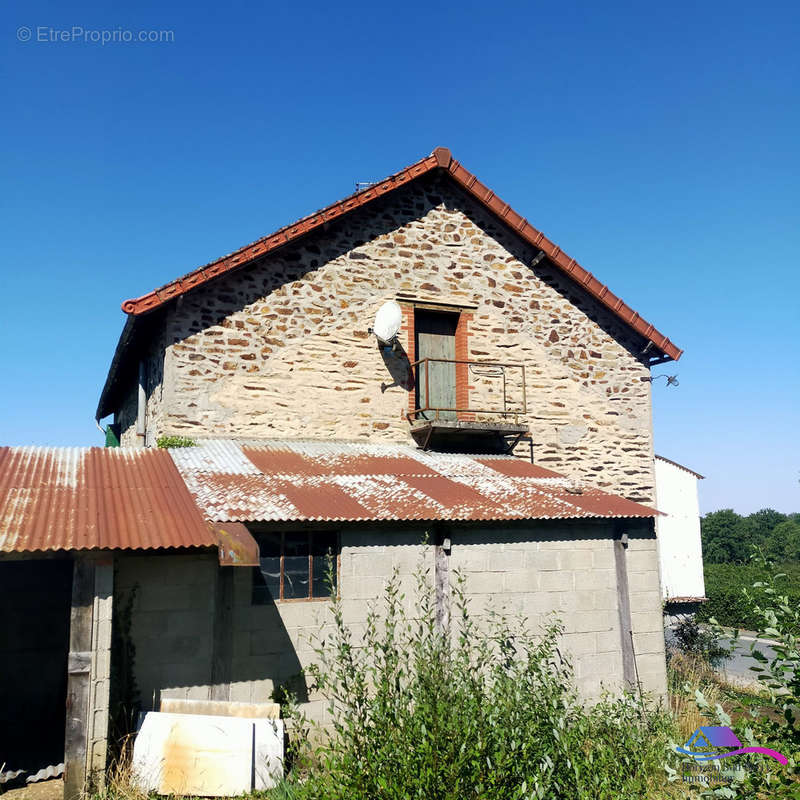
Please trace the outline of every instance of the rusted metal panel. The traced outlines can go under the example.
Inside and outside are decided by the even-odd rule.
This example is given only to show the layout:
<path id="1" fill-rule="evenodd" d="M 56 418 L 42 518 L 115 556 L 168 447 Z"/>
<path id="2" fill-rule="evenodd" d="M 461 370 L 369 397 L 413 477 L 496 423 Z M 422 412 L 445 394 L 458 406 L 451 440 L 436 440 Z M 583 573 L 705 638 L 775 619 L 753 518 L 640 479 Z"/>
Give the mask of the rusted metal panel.
<path id="1" fill-rule="evenodd" d="M 518 458 L 496 457 L 481 457 L 474 460 L 504 475 L 511 477 L 556 478 L 562 477 L 557 473 L 532 463 L 527 460 Z"/>
<path id="2" fill-rule="evenodd" d="M 216 546 L 216 542 L 168 453 L 163 450 L 119 448 L 55 448 L 22 447 L 0 449 L 0 552 L 103 549 L 138 549 Z"/>
<path id="3" fill-rule="evenodd" d="M 474 458 L 464 455 L 420 451 L 409 446 L 296 441 L 246 442 L 217 440 L 170 451 L 122 448 L 0 448 L 0 552 L 59 550 L 219 547 L 221 565 L 256 565 L 258 547 L 244 526 L 233 524 L 254 521 L 286 521 L 491 520 L 651 517 L 658 512 L 631 501 L 594 489 L 513 456 Z"/>
<path id="4" fill-rule="evenodd" d="M 248 567 L 259 566 L 259 549 L 258 544 L 250 532 L 242 523 L 231 522 L 220 524 L 210 524 L 212 534 L 218 542 L 219 564 L 223 566 L 235 566 Z"/>
<path id="5" fill-rule="evenodd" d="M 654 517 L 655 510 L 593 488 L 589 489 L 551 471 L 512 456 L 473 458 L 467 455 L 427 452 L 403 445 L 388 445 L 277 440 L 269 442 L 208 441 L 195 447 L 170 451 L 193 497 L 208 519 L 223 522 L 288 521 L 495 520 Z"/>

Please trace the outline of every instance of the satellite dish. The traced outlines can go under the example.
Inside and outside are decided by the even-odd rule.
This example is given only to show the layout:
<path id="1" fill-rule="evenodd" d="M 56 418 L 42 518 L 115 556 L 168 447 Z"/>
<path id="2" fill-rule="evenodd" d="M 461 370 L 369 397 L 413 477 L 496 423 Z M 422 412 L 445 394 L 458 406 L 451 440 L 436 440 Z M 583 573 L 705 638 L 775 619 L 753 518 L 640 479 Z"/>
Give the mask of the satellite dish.
<path id="1" fill-rule="evenodd" d="M 374 325 L 371 330 L 382 344 L 387 345 L 392 345 L 396 339 L 401 327 L 402 321 L 402 311 L 399 305 L 394 301 L 388 301 L 381 306 L 376 315 Z"/>

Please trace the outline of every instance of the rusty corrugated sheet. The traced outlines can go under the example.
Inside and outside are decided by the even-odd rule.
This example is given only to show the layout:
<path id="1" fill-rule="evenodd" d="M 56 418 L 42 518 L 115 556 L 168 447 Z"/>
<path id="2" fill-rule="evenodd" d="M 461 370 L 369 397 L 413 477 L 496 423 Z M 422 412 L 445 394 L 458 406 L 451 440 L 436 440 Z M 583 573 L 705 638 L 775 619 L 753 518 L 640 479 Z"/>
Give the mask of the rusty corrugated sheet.
<path id="1" fill-rule="evenodd" d="M 78 448 L 0 447 L 0 552 L 17 552 L 88 549 L 142 549 L 216 546 L 217 542 L 204 520 L 168 453 L 162 450 L 115 448 Z"/>
<path id="2" fill-rule="evenodd" d="M 203 514 L 213 521 L 290 521 L 493 520 L 653 517 L 657 512 L 643 505 L 580 484 L 551 471 L 512 456 L 475 458 L 465 455 L 424 452 L 408 446 L 283 440 L 267 442 L 238 442 L 221 440 L 169 451 Z"/>

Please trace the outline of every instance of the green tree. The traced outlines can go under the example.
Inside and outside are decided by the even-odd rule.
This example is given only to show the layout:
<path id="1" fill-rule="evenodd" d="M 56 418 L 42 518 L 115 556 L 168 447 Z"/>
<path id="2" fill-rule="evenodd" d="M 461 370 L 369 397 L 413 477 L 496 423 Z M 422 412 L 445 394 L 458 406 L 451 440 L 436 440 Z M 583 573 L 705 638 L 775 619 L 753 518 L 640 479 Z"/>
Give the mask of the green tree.
<path id="1" fill-rule="evenodd" d="M 701 530 L 703 557 L 707 563 L 723 563 L 743 560 L 749 555 L 749 543 L 746 538 L 742 517 L 731 509 L 725 509 L 708 513 L 701 519 Z"/>
<path id="2" fill-rule="evenodd" d="M 775 526 L 770 533 L 764 545 L 768 557 L 777 561 L 800 561 L 800 523 L 787 518 Z"/>
<path id="3" fill-rule="evenodd" d="M 767 542 L 775 527 L 787 520 L 787 516 L 773 509 L 766 508 L 755 512 L 744 518 L 743 523 L 744 535 L 753 546 L 758 547 L 763 547 Z"/>

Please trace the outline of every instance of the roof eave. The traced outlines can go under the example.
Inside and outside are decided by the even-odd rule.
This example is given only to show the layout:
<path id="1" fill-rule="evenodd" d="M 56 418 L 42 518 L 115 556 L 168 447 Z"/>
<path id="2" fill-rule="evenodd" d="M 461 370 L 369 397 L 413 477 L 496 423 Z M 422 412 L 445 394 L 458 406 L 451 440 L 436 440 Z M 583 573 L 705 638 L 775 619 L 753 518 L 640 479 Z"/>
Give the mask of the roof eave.
<path id="1" fill-rule="evenodd" d="M 124 301 L 121 308 L 128 316 L 97 409 L 98 419 L 114 411 L 108 404 L 116 379 L 116 373 L 124 360 L 120 348 L 128 345 L 122 340 L 133 331 L 132 319 L 149 314 L 173 300 L 221 275 L 237 270 L 332 221 L 368 204 L 433 171 L 444 171 L 466 192 L 491 212 L 512 231 L 544 254 L 547 259 L 637 333 L 660 354 L 659 362 L 679 360 L 683 351 L 626 304 L 590 272 L 569 256 L 454 159 L 449 148 L 438 147 L 427 157 L 391 176 L 280 229 L 275 232 L 141 296 Z"/>
<path id="2" fill-rule="evenodd" d="M 95 415 L 97 421 L 114 412 L 118 409 L 112 406 L 114 399 L 114 394 L 118 381 L 118 374 L 128 354 L 127 350 L 132 341 L 137 317 L 129 313 L 126 319 L 116 347 L 98 403 Z"/>

